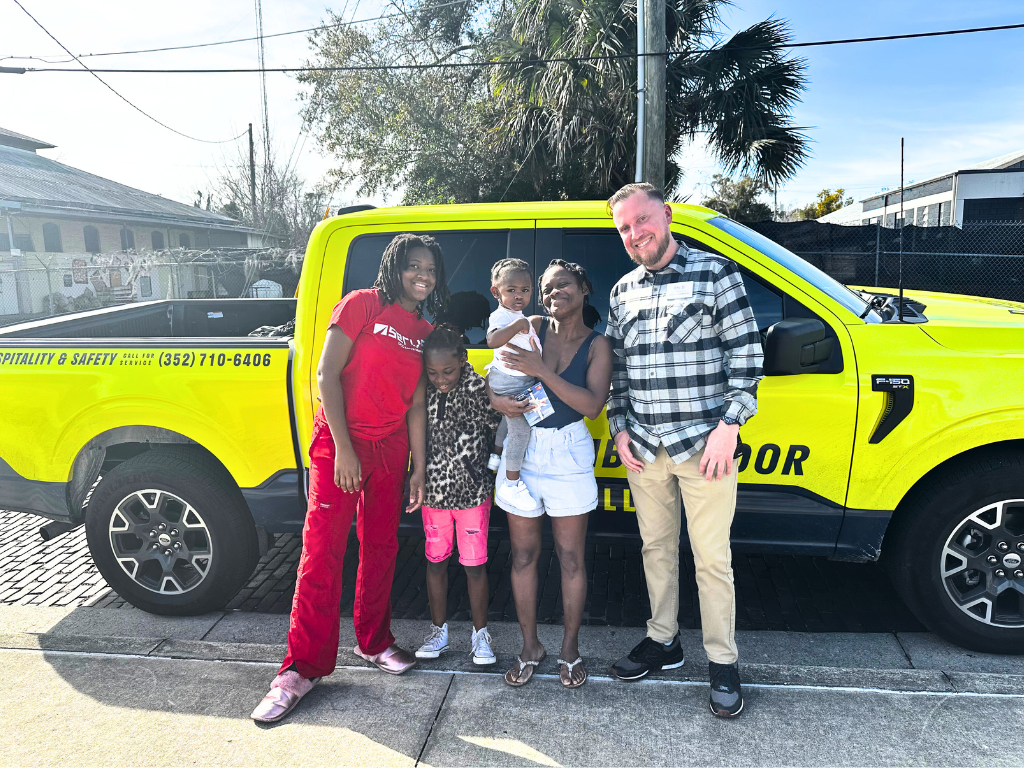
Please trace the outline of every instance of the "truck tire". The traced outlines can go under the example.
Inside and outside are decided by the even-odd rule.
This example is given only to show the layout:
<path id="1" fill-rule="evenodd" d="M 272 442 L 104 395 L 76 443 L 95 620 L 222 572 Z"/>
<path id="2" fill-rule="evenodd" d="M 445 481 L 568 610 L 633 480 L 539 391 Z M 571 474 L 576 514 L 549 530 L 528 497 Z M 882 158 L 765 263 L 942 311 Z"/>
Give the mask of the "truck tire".
<path id="1" fill-rule="evenodd" d="M 950 468 L 934 473 L 899 511 L 884 558 L 891 579 L 910 609 L 929 629 L 956 644 L 975 651 L 1009 654 L 1024 654 L 1024 458 L 1024 454 L 1007 450 L 979 453 Z"/>
<path id="2" fill-rule="evenodd" d="M 222 608 L 250 577 L 259 558 L 258 536 L 252 516 L 235 483 L 223 468 L 197 448 L 173 446 L 149 451 L 125 461 L 106 473 L 93 492 L 86 509 L 86 532 L 90 551 L 100 573 L 119 595 L 136 607 L 157 615 L 196 615 Z"/>

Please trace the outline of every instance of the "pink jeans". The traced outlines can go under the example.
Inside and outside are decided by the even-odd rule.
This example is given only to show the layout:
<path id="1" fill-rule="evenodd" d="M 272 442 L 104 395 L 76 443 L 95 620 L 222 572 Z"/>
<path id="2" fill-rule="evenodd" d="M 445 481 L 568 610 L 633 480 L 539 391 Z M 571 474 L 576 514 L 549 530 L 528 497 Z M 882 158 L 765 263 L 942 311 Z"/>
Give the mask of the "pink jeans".
<path id="1" fill-rule="evenodd" d="M 475 508 L 459 510 L 437 509 L 423 505 L 422 510 L 422 519 L 426 537 L 425 554 L 430 562 L 442 562 L 451 556 L 456 529 L 460 563 L 465 566 L 484 565 L 487 561 L 487 536 L 491 501 L 489 500 Z"/>

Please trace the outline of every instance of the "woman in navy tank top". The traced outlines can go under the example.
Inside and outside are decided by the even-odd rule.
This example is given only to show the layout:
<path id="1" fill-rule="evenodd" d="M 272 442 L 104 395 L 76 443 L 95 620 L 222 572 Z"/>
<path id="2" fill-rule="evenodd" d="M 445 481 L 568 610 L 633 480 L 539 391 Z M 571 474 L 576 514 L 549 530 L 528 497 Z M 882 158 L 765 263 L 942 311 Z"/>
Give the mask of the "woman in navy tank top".
<path id="1" fill-rule="evenodd" d="M 539 278 L 539 297 L 549 316 L 530 318 L 540 338 L 543 352 L 525 350 L 501 351 L 503 363 L 542 382 L 555 412 L 533 427 L 520 477 L 539 504 L 534 511 L 507 510 L 513 562 L 512 587 L 524 643 L 517 663 L 504 675 L 507 684 L 518 688 L 528 682 L 547 652 L 537 636 L 536 610 L 538 581 L 537 566 L 542 540 L 543 514 L 551 517 L 555 548 L 561 568 L 564 632 L 558 663 L 561 684 L 569 689 L 581 686 L 587 678 L 577 642 L 586 598 L 587 580 L 584 559 L 588 515 L 597 505 L 597 487 L 594 472 L 594 444 L 583 418 L 597 419 L 606 403 L 612 374 L 612 348 L 607 339 L 584 324 L 584 307 L 593 288 L 581 266 L 555 259 Z M 505 414 L 518 416 L 525 406 L 509 397 L 491 395 L 493 407 Z"/>

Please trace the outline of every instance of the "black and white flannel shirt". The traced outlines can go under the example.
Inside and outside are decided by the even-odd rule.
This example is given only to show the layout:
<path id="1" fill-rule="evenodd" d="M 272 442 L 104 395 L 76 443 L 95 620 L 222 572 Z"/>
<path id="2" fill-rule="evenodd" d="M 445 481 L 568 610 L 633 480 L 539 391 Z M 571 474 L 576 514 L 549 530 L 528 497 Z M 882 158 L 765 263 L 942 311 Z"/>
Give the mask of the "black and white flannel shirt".
<path id="1" fill-rule="evenodd" d="M 737 265 L 723 257 L 690 249 L 681 243 L 673 260 L 664 269 L 653 273 L 641 266 L 627 274 L 612 288 L 606 334 L 614 346 L 613 373 L 607 413 L 611 436 L 627 428 L 634 445 L 644 458 L 652 462 L 661 444 L 677 464 L 698 453 L 721 418 L 729 416 L 741 424 L 756 413 L 756 387 L 763 374 L 760 337 Z"/>

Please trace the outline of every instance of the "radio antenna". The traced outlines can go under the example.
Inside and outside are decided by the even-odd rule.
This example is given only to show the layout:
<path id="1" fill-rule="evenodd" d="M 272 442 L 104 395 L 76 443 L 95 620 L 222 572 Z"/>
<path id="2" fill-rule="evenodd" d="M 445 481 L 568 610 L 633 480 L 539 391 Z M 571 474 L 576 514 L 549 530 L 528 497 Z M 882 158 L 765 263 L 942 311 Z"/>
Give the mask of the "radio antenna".
<path id="1" fill-rule="evenodd" d="M 903 273 L 903 228 L 905 223 L 904 216 L 904 138 L 901 136 L 901 164 L 900 205 L 899 240 L 899 322 L 904 322 L 904 296 Z"/>

